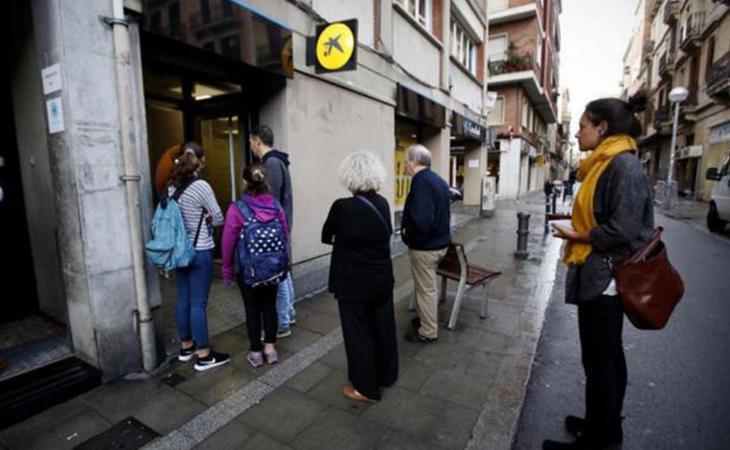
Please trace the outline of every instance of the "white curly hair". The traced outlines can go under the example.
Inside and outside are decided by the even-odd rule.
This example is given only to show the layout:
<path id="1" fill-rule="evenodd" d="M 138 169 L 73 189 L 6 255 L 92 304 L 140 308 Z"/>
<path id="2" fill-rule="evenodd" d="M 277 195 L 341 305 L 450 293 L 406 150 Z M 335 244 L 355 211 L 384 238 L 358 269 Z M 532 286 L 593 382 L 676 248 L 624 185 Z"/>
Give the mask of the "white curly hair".
<path id="1" fill-rule="evenodd" d="M 385 180 L 385 169 L 383 164 L 378 156 L 371 152 L 355 152 L 346 156 L 339 168 L 339 179 L 343 186 L 353 193 L 373 191 L 376 192 L 380 190 Z"/>

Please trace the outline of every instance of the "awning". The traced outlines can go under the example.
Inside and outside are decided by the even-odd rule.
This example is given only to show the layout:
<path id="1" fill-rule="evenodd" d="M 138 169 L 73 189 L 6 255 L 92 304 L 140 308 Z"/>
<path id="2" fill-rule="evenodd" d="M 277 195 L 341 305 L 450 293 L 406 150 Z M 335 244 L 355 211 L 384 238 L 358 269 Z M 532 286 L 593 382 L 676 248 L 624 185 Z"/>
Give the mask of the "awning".
<path id="1" fill-rule="evenodd" d="M 398 83 L 397 89 L 396 108 L 396 115 L 402 117 L 440 128 L 446 127 L 446 108 L 442 105 Z"/>

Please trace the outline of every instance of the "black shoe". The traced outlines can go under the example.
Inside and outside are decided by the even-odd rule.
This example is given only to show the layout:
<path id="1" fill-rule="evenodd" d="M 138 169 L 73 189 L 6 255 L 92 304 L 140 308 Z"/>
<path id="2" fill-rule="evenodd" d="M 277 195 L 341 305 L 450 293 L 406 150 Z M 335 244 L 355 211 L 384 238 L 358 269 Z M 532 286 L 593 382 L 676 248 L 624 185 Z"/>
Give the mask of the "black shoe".
<path id="1" fill-rule="evenodd" d="M 229 362 L 230 358 L 228 354 L 223 353 L 219 353 L 211 350 L 207 356 L 203 358 L 198 357 L 194 368 L 197 371 L 204 371 L 220 366 Z"/>
<path id="2" fill-rule="evenodd" d="M 405 340 L 409 342 L 426 343 L 431 343 L 435 342 L 438 338 L 431 338 L 421 335 L 416 329 L 412 329 L 407 332 L 405 336 Z"/>
<path id="3" fill-rule="evenodd" d="M 410 324 L 411 329 L 416 330 L 420 329 L 421 325 L 421 321 L 419 317 L 415 317 L 411 319 Z"/>
<path id="4" fill-rule="evenodd" d="M 195 352 L 196 350 L 194 344 L 192 347 L 185 349 L 181 347 L 179 354 L 177 359 L 181 362 L 188 362 L 195 356 Z"/>
<path id="5" fill-rule="evenodd" d="M 565 416 L 565 424 L 567 431 L 571 433 L 576 435 L 585 431 L 586 427 L 586 420 L 583 418 L 571 415 Z"/>

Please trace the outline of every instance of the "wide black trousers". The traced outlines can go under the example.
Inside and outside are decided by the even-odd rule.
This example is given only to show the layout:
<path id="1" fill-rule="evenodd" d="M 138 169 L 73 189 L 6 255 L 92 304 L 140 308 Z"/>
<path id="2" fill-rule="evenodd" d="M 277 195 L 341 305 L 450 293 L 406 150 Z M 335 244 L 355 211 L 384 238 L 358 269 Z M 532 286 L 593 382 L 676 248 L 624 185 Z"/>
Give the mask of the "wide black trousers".
<path id="1" fill-rule="evenodd" d="M 380 400 L 380 386 L 388 387 L 393 385 L 397 379 L 398 373 L 398 355 L 393 300 L 392 294 L 384 298 L 373 301 L 361 302 L 352 302 L 342 298 L 338 302 L 348 366 L 348 377 L 355 389 L 368 398 L 375 400 Z"/>
<path id="2" fill-rule="evenodd" d="M 578 306 L 579 331 L 583 365 L 586 378 L 586 415 L 588 435 L 599 441 L 609 443 L 620 443 L 623 439 L 621 417 L 627 382 L 627 369 L 622 340 L 623 316 L 623 308 L 620 298 L 616 296 L 603 296 L 595 301 L 586 302 Z"/>
<path id="3" fill-rule="evenodd" d="M 246 322 L 250 343 L 250 350 L 256 352 L 263 351 L 263 345 L 261 342 L 261 327 L 263 321 L 264 335 L 264 343 L 275 343 L 277 339 L 278 320 L 276 307 L 277 291 L 277 284 L 253 287 L 246 284 L 239 280 L 239 288 L 241 292 L 244 303 L 246 316 Z"/>

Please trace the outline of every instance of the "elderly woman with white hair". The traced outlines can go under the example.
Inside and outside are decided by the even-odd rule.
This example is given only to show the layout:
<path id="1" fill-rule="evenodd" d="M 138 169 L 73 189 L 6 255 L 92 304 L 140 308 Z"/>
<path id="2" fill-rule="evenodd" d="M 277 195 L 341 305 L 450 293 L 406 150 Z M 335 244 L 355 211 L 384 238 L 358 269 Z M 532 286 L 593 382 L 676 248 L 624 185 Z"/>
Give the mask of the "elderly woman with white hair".
<path id="1" fill-rule="evenodd" d="M 387 200 L 378 194 L 385 178 L 385 169 L 379 158 L 370 152 L 359 152 L 348 155 L 340 166 L 340 181 L 354 196 L 336 200 L 332 205 L 322 231 L 322 242 L 333 246 L 330 269 L 329 288 L 338 302 L 348 365 L 348 377 L 352 384 L 342 387 L 343 394 L 351 399 L 364 402 L 377 402 L 380 398 L 380 388 L 392 386 L 397 379 L 398 362 L 396 332 L 393 303 L 393 289 L 394 281 L 390 250 L 390 238 L 392 234 L 391 216 Z"/>

